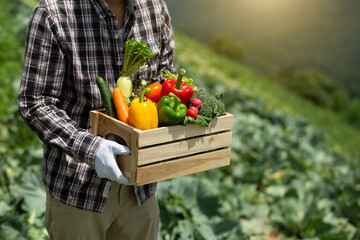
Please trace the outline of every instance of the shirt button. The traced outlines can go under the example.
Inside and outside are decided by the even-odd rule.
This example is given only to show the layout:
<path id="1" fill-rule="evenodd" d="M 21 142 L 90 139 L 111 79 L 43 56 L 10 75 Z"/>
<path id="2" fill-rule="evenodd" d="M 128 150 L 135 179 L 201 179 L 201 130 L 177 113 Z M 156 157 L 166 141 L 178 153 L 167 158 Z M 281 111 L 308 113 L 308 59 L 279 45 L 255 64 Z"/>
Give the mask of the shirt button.
<path id="1" fill-rule="evenodd" d="M 116 40 L 120 38 L 119 37 L 118 34 L 115 34 L 114 37 Z"/>
<path id="2" fill-rule="evenodd" d="M 120 59 L 118 62 L 117 60 L 117 65 L 120 66 L 121 66 L 122 61 L 121 63 Z"/>

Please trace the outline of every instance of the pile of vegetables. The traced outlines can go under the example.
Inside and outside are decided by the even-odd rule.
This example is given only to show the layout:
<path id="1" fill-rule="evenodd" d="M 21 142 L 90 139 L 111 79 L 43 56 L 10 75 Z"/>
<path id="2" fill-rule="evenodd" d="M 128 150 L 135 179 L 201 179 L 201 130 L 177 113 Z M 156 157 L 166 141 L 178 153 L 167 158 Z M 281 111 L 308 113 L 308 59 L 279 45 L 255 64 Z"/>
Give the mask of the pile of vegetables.
<path id="1" fill-rule="evenodd" d="M 129 39 L 124 43 L 123 49 L 125 50 L 124 55 L 124 61 L 123 68 L 117 81 L 117 87 L 122 89 L 124 96 L 130 97 L 133 91 L 133 85 L 130 76 L 148 67 L 145 63 L 157 55 L 157 53 L 153 53 L 150 46 L 147 45 L 143 40 L 137 41 L 134 39 Z"/>
<path id="2" fill-rule="evenodd" d="M 225 107 L 221 99 L 222 94 L 215 96 L 211 95 L 205 91 L 198 88 L 192 79 L 185 77 L 186 70 L 182 68 L 177 75 L 171 73 L 167 70 L 159 75 L 154 75 L 149 79 L 140 81 L 140 85 L 134 89 L 130 76 L 139 71 L 147 68 L 146 62 L 156 55 L 145 42 L 131 39 L 124 43 L 125 53 L 123 69 L 121 75 L 117 81 L 117 86 L 112 92 L 104 79 L 97 76 L 97 83 L 103 99 L 106 114 L 139 129 L 144 130 L 165 126 L 180 124 L 186 125 L 190 123 L 198 124 L 205 127 L 209 125 L 211 119 L 225 114 Z M 159 76 L 164 79 L 162 84 L 156 79 Z M 138 88 L 142 89 L 139 92 Z"/>

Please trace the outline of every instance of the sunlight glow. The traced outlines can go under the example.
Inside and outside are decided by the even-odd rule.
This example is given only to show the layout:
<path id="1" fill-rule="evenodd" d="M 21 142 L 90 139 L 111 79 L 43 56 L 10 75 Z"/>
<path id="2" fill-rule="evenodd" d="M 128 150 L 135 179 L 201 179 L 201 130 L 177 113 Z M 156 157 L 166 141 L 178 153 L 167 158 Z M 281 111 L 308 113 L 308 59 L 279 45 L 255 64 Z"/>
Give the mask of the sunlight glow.
<path id="1" fill-rule="evenodd" d="M 302 1 L 296 0 L 244 0 L 243 3 L 250 9 L 255 12 L 272 13 L 277 13 L 290 10 L 296 8 L 296 6 Z"/>

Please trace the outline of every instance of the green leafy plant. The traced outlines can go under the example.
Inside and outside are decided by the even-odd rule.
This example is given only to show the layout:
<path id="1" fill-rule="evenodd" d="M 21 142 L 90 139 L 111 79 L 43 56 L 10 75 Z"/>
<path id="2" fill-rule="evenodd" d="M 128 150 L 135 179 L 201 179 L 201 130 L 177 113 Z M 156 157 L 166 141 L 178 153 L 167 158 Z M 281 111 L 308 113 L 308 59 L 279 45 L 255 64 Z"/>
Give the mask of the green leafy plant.
<path id="1" fill-rule="evenodd" d="M 121 76 L 117 80 L 117 87 L 121 89 L 126 98 L 129 98 L 133 93 L 133 85 L 130 76 L 148 67 L 148 65 L 143 65 L 146 63 L 152 58 L 158 54 L 156 52 L 152 52 L 152 50 L 150 46 L 146 44 L 143 40 L 138 41 L 134 39 L 128 39 L 125 43 L 123 47 L 124 53 L 124 60 L 123 67 L 121 71 Z"/>
<path id="2" fill-rule="evenodd" d="M 291 117 L 278 109 L 269 109 L 269 103 L 244 92 L 237 87 L 220 83 L 219 78 L 226 79 L 225 71 L 230 72 L 232 76 L 238 76 L 242 70 L 250 80 L 260 80 L 241 68 L 229 68 L 230 64 L 222 59 L 217 63 L 225 72 L 217 72 L 215 80 L 214 74 L 202 73 L 198 63 L 202 59 L 192 57 L 187 62 L 197 68 L 186 67 L 189 73 L 196 73 L 199 87 L 213 94 L 220 92 L 226 93 L 223 99 L 228 111 L 234 115 L 233 141 L 230 166 L 160 182 L 157 187 L 161 218 L 159 240 L 188 239 L 286 239 L 315 239 L 319 240 L 334 239 L 360 239 L 360 188 L 360 160 L 356 156 L 350 157 L 332 148 L 327 135 L 315 125 L 303 117 Z M 0 88 L 0 95 L 2 99 L 0 125 L 0 239 L 49 239 L 44 227 L 45 191 L 41 182 L 42 147 L 39 141 L 25 125 L 17 112 L 16 95 L 22 64 L 23 39 L 16 36 L 24 35 L 24 23 L 31 10 L 26 8 L 17 0 L 4 4 L 0 3 L 0 66 L 0 81 L 4 88 Z M 203 55 L 202 48 L 192 43 Z M 191 46 L 183 39 L 180 44 Z M 262 98 L 270 99 L 263 91 Z M 252 91 L 257 91 L 260 87 L 256 86 Z M 186 65 L 178 60 L 176 64 Z M 207 61 L 200 64 L 209 65 Z"/>

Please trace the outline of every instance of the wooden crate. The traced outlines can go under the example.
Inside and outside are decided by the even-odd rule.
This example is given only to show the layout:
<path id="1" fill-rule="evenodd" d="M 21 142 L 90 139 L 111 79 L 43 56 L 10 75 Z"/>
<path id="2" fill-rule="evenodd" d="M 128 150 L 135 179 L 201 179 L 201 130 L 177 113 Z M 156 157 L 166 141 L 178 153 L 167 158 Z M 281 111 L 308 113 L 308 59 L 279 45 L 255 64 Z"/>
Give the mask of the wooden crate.
<path id="1" fill-rule="evenodd" d="M 101 111 L 91 111 L 90 117 L 91 127 L 91 132 L 95 135 L 105 137 L 110 134 L 114 134 L 119 136 L 125 140 L 126 144 L 131 150 L 131 154 L 117 157 L 118 164 L 124 175 L 134 184 L 138 186 L 145 184 L 203 171 L 228 165 L 230 164 L 230 157 L 232 137 L 233 115 L 229 113 L 223 116 L 213 119 L 207 128 L 193 124 L 185 126 L 177 125 L 157 128 L 143 131 L 126 124 L 105 114 Z"/>

